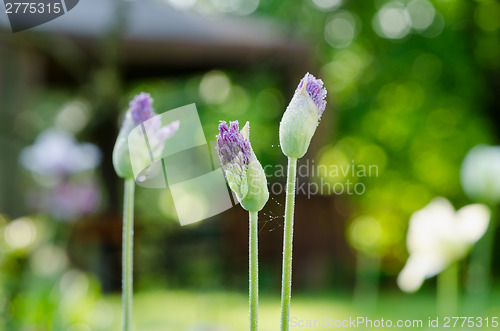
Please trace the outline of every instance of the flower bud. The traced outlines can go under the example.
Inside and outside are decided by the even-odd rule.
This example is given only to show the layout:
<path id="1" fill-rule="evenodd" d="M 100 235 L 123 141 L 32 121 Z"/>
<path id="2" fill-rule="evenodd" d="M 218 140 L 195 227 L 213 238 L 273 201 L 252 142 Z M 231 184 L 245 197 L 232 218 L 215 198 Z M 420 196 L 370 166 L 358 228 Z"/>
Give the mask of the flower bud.
<path id="1" fill-rule="evenodd" d="M 317 79 L 308 72 L 300 82 L 281 120 L 279 133 L 281 149 L 286 156 L 296 158 L 300 158 L 306 153 L 312 138 L 320 121 L 321 116 L 325 109 L 326 105 L 325 99 L 327 92 L 321 79 Z"/>
<path id="2" fill-rule="evenodd" d="M 238 121 L 230 122 L 229 128 L 225 121 L 221 121 L 219 125 L 219 135 L 216 136 L 217 140 L 217 149 L 222 167 L 231 190 L 235 193 L 238 200 L 244 209 L 251 211 L 260 211 L 268 201 L 269 195 L 267 184 L 267 180 L 263 169 L 256 157 L 251 147 L 249 139 L 249 125 L 248 121 L 240 133 Z"/>
<path id="3" fill-rule="evenodd" d="M 153 117 L 154 113 L 152 106 L 153 100 L 150 95 L 150 94 L 142 92 L 134 97 L 134 99 L 129 104 L 129 108 L 127 111 L 113 150 L 113 163 L 115 170 L 119 177 L 124 178 L 133 178 L 134 174 L 132 169 L 127 138 L 131 131 L 139 124 Z"/>

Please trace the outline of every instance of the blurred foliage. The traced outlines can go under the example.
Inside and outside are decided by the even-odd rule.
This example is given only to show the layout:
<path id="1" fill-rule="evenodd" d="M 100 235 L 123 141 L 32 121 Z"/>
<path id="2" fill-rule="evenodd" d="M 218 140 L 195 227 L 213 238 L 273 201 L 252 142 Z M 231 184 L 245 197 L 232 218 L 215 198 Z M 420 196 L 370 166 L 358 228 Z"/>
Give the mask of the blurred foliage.
<path id="1" fill-rule="evenodd" d="M 309 48 L 312 65 L 310 71 L 323 79 L 328 90 L 327 112 L 318 130 L 328 130 L 313 140 L 315 155 L 310 155 L 319 167 L 376 167 L 369 177 L 349 172 L 333 176 L 326 171 L 310 179 L 315 182 L 323 181 L 330 184 L 362 183 L 366 189 L 362 195 L 344 195 L 342 202 L 350 205 L 349 224 L 345 229 L 347 239 L 355 249 L 365 254 L 385 257 L 382 265 L 390 274 L 399 271 L 406 257 L 405 236 L 409 216 L 437 196 L 445 196 L 459 208 L 468 202 L 460 185 L 459 175 L 460 165 L 468 150 L 479 143 L 494 144 L 497 139 L 496 106 L 500 68 L 500 3 L 494 0 L 471 1 L 417 0 L 387 1 L 311 0 L 287 1 L 261 1 L 259 5 L 245 13 L 269 18 L 293 28 L 293 36 L 304 40 Z M 284 164 L 285 160 L 278 145 L 278 122 L 293 92 L 291 88 L 297 82 L 285 82 L 279 71 L 264 63 L 247 69 L 230 69 L 218 68 L 160 79 L 127 82 L 126 91 L 120 101 L 120 108 L 125 110 L 130 99 L 140 91 L 148 91 L 155 100 L 154 107 L 159 113 L 191 103 L 196 103 L 208 142 L 214 140 L 219 120 L 251 121 L 252 145 L 262 164 Z M 165 251 L 171 240 L 178 243 L 185 239 L 169 235 L 177 225 L 172 200 L 168 192 L 137 189 L 137 213 L 141 235 L 137 237 L 138 269 L 144 282 L 155 284 L 160 280 L 181 285 L 206 284 L 208 288 L 221 285 L 218 268 L 224 263 L 218 255 L 217 230 L 212 223 L 192 226 L 192 243 L 201 232 L 207 241 L 186 251 L 183 260 L 159 268 L 157 261 L 174 259 L 174 254 Z M 44 129 L 53 126 L 84 136 L 104 117 L 84 93 L 48 88 L 30 99 L 29 106 L 18 114 L 13 125 L 27 145 Z M 216 16 L 234 12 L 229 5 L 236 1 L 188 1 L 168 0 L 171 6 L 194 10 L 204 15 Z M 200 251 L 209 252 L 212 259 L 196 258 Z M 98 137 L 88 136 L 86 140 L 93 141 Z"/>
<path id="2" fill-rule="evenodd" d="M 409 216 L 437 196 L 445 196 L 459 207 L 468 202 L 461 188 L 459 178 L 460 165 L 468 150 L 479 143 L 495 143 L 495 125 L 488 117 L 496 94 L 489 81 L 500 74 L 500 41 L 499 6 L 498 1 L 429 1 L 421 0 L 360 2 L 335 0 L 307 0 L 294 3 L 275 1 L 261 2 L 256 14 L 268 16 L 294 26 L 297 35 L 306 39 L 319 69 L 318 76 L 324 80 L 329 93 L 327 111 L 336 112 L 333 129 L 329 134 L 330 141 L 313 141 L 323 146 L 315 157 L 318 166 L 339 167 L 376 166 L 369 176 L 321 174 L 323 181 L 331 183 L 364 183 L 364 194 L 347 196 L 353 205 L 351 219 L 356 220 L 347 230 L 347 237 L 353 247 L 365 253 L 386 256 L 386 266 L 390 272 L 398 271 L 406 255 L 405 234 Z M 280 78 L 258 71 L 247 72 L 215 70 L 182 80 L 135 85 L 129 97 L 142 90 L 151 90 L 161 111 L 192 102 L 197 103 L 208 140 L 212 139 L 218 119 L 251 120 L 253 132 L 259 132 L 251 141 L 264 164 L 284 163 L 277 142 L 277 123 L 292 93 L 284 89 Z"/>
<path id="3" fill-rule="evenodd" d="M 113 316 L 110 312 L 108 305 L 99 301 L 100 290 L 97 280 L 92 276 L 73 267 L 67 254 L 65 245 L 70 229 L 70 224 L 56 223 L 40 217 L 26 216 L 11 221 L 4 216 L 0 215 L 0 289 L 1 293 L 0 308 L 0 324 L 3 330 L 57 330 L 84 329 L 92 325 L 94 330 L 105 330 L 113 321 Z M 107 308 L 108 314 L 102 315 L 101 310 L 105 312 Z"/>
<path id="4" fill-rule="evenodd" d="M 325 178 L 333 182 L 362 181 L 366 184 L 366 194 L 348 196 L 355 206 L 352 218 L 357 220 L 350 229 L 348 235 L 354 247 L 362 251 L 390 256 L 400 261 L 405 256 L 404 237 L 409 216 L 436 196 L 446 196 L 460 207 L 467 202 L 460 185 L 459 176 L 460 165 L 467 151 L 478 143 L 491 143 L 496 140 L 494 123 L 488 117 L 489 109 L 494 109 L 495 91 L 491 81 L 498 81 L 500 65 L 500 44 L 492 40 L 500 40 L 499 1 L 381 1 L 366 2 L 325 0 L 310 0 L 293 7 L 273 1 L 262 4 L 259 10 L 278 15 L 288 22 L 296 23 L 301 34 L 310 40 L 315 57 L 320 65 L 319 76 L 325 81 L 329 94 L 329 104 L 338 112 L 337 129 L 330 134 L 335 142 L 323 147 L 316 158 L 322 165 L 378 165 L 377 176 L 358 178 Z M 392 268 L 399 269 L 399 263 L 392 263 Z"/>
<path id="5" fill-rule="evenodd" d="M 200 330 L 241 330 L 247 328 L 248 318 L 247 310 L 248 302 L 246 294 L 230 292 L 208 292 L 168 291 L 156 290 L 139 293 L 135 296 L 135 307 L 134 329 L 153 331 L 162 331 L 168 329 L 196 331 Z M 351 304 L 349 295 L 344 293 L 323 291 L 319 293 L 295 293 L 293 301 L 293 316 L 296 323 L 301 319 L 305 325 L 309 319 L 313 324 L 315 320 L 324 321 L 324 318 L 341 321 L 350 317 L 354 318 L 358 316 L 373 320 L 392 320 L 394 324 L 398 320 L 422 320 L 424 328 L 429 317 L 436 315 L 436 304 L 434 296 L 427 291 L 410 296 L 399 293 L 382 293 L 377 313 L 369 313 L 364 309 L 359 309 Z M 280 303 L 275 296 L 261 295 L 259 299 L 259 330 L 266 331 L 273 331 L 279 329 L 279 319 Z M 500 296 L 494 294 L 491 307 L 480 316 L 492 318 L 500 313 L 499 302 Z M 119 296 L 114 296 L 106 299 L 118 315 L 120 308 Z M 112 331 L 120 330 L 120 321 L 116 320 L 108 330 Z M 335 326 L 319 327 L 317 323 L 315 327 L 304 328 L 313 330 L 333 328 Z M 359 325 L 364 330 L 377 330 L 381 328 Z"/>

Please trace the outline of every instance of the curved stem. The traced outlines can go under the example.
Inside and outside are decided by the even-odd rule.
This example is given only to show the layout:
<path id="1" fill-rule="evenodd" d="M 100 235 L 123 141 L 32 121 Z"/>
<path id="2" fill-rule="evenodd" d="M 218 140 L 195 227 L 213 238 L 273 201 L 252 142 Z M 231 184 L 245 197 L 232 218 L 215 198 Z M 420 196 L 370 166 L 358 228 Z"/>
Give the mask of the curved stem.
<path id="1" fill-rule="evenodd" d="M 295 198 L 295 191 L 296 171 L 297 159 L 289 157 L 288 161 L 286 196 L 284 226 L 283 254 L 282 277 L 281 300 L 281 330 L 285 331 L 289 330 L 290 307 L 291 295 L 292 265 L 293 228 L 293 222 Z"/>
<path id="2" fill-rule="evenodd" d="M 122 242 L 122 330 L 127 331 L 131 330 L 132 307 L 133 299 L 133 247 L 134 225 L 134 198 L 135 184 L 134 179 L 125 179 L 124 194 L 123 219 Z"/>
<path id="3" fill-rule="evenodd" d="M 256 331 L 258 328 L 258 213 L 253 211 L 249 211 L 249 320 L 249 331 Z"/>

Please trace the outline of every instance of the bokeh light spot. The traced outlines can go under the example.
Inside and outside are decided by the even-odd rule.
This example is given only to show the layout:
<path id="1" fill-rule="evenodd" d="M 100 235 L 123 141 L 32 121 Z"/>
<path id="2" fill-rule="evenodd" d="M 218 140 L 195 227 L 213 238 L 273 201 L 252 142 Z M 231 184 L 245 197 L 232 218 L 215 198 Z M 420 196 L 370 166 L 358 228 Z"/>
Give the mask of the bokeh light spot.
<path id="1" fill-rule="evenodd" d="M 209 72 L 204 75 L 200 83 L 200 94 L 204 101 L 210 104 L 220 104 L 224 102 L 228 96 L 230 92 L 231 84 L 229 78 L 223 72 L 214 70 Z"/>
<path id="2" fill-rule="evenodd" d="M 240 4 L 238 8 L 234 13 L 242 16 L 249 15 L 256 11 L 258 9 L 260 1 L 258 0 L 243 0 Z"/>
<path id="3" fill-rule="evenodd" d="M 337 146 L 331 146 L 327 146 L 318 152 L 318 168 L 319 176 L 331 184 L 342 183 L 346 180 L 343 171 L 337 171 L 340 169 L 346 169 L 350 166 L 350 161 L 348 157 L 344 151 Z"/>
<path id="4" fill-rule="evenodd" d="M 400 2 L 390 2 L 381 8 L 376 15 L 373 22 L 373 26 L 377 34 L 378 34 L 382 37 L 392 39 L 400 39 L 405 37 L 411 31 L 411 21 L 406 7 Z"/>
<path id="5" fill-rule="evenodd" d="M 444 17 L 439 13 L 441 12 L 436 11 L 434 16 L 434 20 L 432 21 L 431 25 L 424 30 L 419 32 L 421 35 L 427 38 L 434 38 L 440 35 L 442 32 L 445 26 L 445 21 Z"/>
<path id="6" fill-rule="evenodd" d="M 342 11 L 333 15 L 326 23 L 324 32 L 325 38 L 329 45 L 336 48 L 344 48 L 350 45 L 358 33 L 358 29 L 356 21 L 354 15 L 346 11 Z"/>
<path id="7" fill-rule="evenodd" d="M 474 14 L 474 19 L 477 25 L 483 30 L 488 32 L 492 32 L 500 29 L 500 4 L 496 1 L 490 1 L 488 2 L 484 2 L 479 5 L 476 10 Z"/>
<path id="8" fill-rule="evenodd" d="M 67 256 L 63 249 L 59 247 L 51 245 L 47 245 L 37 249 L 35 253 L 31 257 L 30 264 L 32 269 L 36 274 L 43 275 L 50 275 L 58 272 L 62 270 L 67 266 L 68 262 Z"/>
<path id="9" fill-rule="evenodd" d="M 411 25 L 415 30 L 424 30 L 429 27 L 432 23 L 434 19 L 435 15 L 435 10 L 433 4 L 426 0 L 412 0 L 407 6 L 407 10 L 409 14 Z"/>
<path id="10" fill-rule="evenodd" d="M 226 13 L 231 13 L 237 10 L 239 7 L 242 0 L 211 0 L 211 1 L 214 6 L 219 12 Z"/>
<path id="11" fill-rule="evenodd" d="M 55 122 L 57 127 L 62 130 L 73 133 L 77 133 L 81 131 L 87 124 L 90 118 L 90 106 L 82 101 L 73 101 L 68 103 L 64 106 L 56 117 Z"/>
<path id="12" fill-rule="evenodd" d="M 68 270 L 61 278 L 59 286 L 60 290 L 63 295 L 61 305 L 65 307 L 69 307 L 73 305 L 78 302 L 81 298 L 85 297 L 89 289 L 90 285 L 88 277 L 82 272 L 75 270 Z"/>
<path id="13" fill-rule="evenodd" d="M 36 236 L 36 227 L 32 220 L 26 217 L 22 217 L 11 222 L 6 226 L 4 233 L 5 240 L 8 245 L 13 249 L 23 249 L 29 246 L 34 243 Z"/>
<path id="14" fill-rule="evenodd" d="M 190 9 L 196 5 L 197 1 L 198 0 L 164 0 L 167 2 L 173 7 L 180 10 L 186 10 Z"/>
<path id="15" fill-rule="evenodd" d="M 376 253 L 377 247 L 382 235 L 382 227 L 378 221 L 374 218 L 370 216 L 361 216 L 353 220 L 348 230 L 348 238 L 350 242 L 353 247 L 366 253 Z"/>
<path id="16" fill-rule="evenodd" d="M 333 10 L 341 6 L 343 1 L 344 0 L 312 0 L 313 4 L 317 6 L 319 9 L 324 10 Z"/>

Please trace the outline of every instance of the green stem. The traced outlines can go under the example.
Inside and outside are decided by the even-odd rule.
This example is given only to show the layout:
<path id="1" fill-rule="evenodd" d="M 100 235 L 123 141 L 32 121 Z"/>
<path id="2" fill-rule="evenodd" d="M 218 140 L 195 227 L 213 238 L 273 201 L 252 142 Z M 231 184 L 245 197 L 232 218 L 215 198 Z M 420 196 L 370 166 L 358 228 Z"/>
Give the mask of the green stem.
<path id="1" fill-rule="evenodd" d="M 249 331 L 256 331 L 258 324 L 258 212 L 254 211 L 249 211 L 249 320 Z"/>
<path id="2" fill-rule="evenodd" d="M 378 298 L 380 271 L 380 256 L 369 256 L 358 251 L 356 258 L 357 262 L 356 277 L 353 299 L 354 305 L 357 310 L 367 313 L 371 313 L 375 312 Z"/>
<path id="3" fill-rule="evenodd" d="M 133 297 L 133 247 L 134 225 L 134 198 L 135 184 L 134 179 L 125 179 L 124 194 L 123 219 L 122 242 L 122 330 L 127 331 L 131 330 L 132 309 Z"/>
<path id="4" fill-rule="evenodd" d="M 494 206 L 489 206 L 492 212 L 489 225 L 486 232 L 473 248 L 471 252 L 466 286 L 467 290 L 467 295 L 468 311 L 481 312 L 486 309 L 489 293 L 491 289 L 491 284 L 490 275 L 491 271 L 492 255 L 494 247 L 494 240 L 496 224 L 496 214 Z"/>
<path id="5" fill-rule="evenodd" d="M 296 173 L 297 159 L 290 157 L 288 159 L 286 198 L 284 224 L 283 254 L 282 277 L 281 300 L 281 331 L 289 331 L 291 291 L 292 271 L 292 257 L 294 209 L 295 199 L 295 189 Z"/>
<path id="6" fill-rule="evenodd" d="M 438 313 L 444 316 L 451 316 L 457 313 L 458 303 L 458 263 L 454 262 L 447 268 L 440 273 L 437 278 L 437 303 Z"/>

